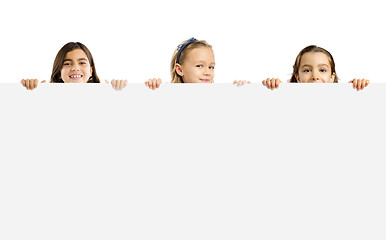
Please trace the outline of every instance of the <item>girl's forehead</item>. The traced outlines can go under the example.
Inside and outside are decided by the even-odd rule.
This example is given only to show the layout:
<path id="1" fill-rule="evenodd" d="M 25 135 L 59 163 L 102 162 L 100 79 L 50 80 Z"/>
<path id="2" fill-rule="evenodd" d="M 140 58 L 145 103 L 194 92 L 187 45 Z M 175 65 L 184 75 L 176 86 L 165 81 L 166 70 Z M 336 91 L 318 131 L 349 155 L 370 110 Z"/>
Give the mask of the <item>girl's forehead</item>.
<path id="1" fill-rule="evenodd" d="M 65 59 L 77 59 L 84 58 L 88 60 L 86 53 L 81 49 L 74 49 L 74 50 L 67 52 L 66 56 L 65 54 Z"/>
<path id="2" fill-rule="evenodd" d="M 316 65 L 325 64 L 329 66 L 330 66 L 330 62 L 329 58 L 325 53 L 319 52 L 306 52 L 308 53 L 303 54 L 302 58 L 301 56 L 300 66 L 307 65 L 305 64 Z"/>
<path id="3" fill-rule="evenodd" d="M 199 59 L 206 60 L 210 60 L 214 61 L 214 54 L 213 50 L 209 47 L 202 46 L 202 47 L 195 48 L 190 50 L 187 55 L 187 58 L 194 61 Z"/>

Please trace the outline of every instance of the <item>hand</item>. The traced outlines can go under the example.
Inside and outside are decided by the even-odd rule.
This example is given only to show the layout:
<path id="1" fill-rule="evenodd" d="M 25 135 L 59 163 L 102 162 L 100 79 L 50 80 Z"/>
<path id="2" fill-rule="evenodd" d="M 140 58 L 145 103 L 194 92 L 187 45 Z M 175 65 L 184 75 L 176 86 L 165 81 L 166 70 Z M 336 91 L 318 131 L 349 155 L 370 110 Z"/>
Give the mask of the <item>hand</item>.
<path id="1" fill-rule="evenodd" d="M 234 84 L 237 86 L 241 86 L 246 84 L 250 84 L 251 82 L 250 81 L 242 80 L 236 81 L 238 80 L 234 80 L 233 83 Z"/>
<path id="2" fill-rule="evenodd" d="M 356 87 L 357 91 L 362 90 L 370 84 L 370 81 L 366 79 L 354 79 L 349 82 L 349 83 L 353 83 L 353 88 L 355 89 Z"/>
<path id="3" fill-rule="evenodd" d="M 145 82 L 145 85 L 149 87 L 149 88 L 154 90 L 160 87 L 160 85 L 162 82 L 163 81 L 159 78 L 155 79 L 157 78 L 152 78 L 154 79 L 149 79 L 149 80 Z"/>
<path id="4" fill-rule="evenodd" d="M 112 87 L 116 90 L 119 91 L 126 87 L 128 83 L 128 81 L 126 80 L 117 80 L 113 79 L 111 82 Z M 107 80 L 104 81 L 107 83 L 109 83 L 109 81 Z"/>
<path id="5" fill-rule="evenodd" d="M 38 79 L 22 79 L 21 82 L 22 85 L 28 89 L 26 90 L 31 90 L 35 89 L 38 85 Z M 45 80 L 44 80 L 40 83 L 44 83 L 47 81 Z"/>
<path id="6" fill-rule="evenodd" d="M 283 83 L 279 80 L 281 79 L 273 78 L 267 78 L 267 79 L 262 81 L 262 84 L 268 88 L 272 90 L 273 90 L 278 88 L 280 83 Z"/>

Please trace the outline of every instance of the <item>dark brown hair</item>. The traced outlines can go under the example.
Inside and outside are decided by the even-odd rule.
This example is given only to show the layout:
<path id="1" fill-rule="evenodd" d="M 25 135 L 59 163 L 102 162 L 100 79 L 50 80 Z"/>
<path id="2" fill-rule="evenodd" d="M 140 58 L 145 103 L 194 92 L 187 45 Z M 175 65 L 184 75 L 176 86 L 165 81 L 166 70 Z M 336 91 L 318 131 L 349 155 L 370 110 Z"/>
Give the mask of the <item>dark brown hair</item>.
<path id="1" fill-rule="evenodd" d="M 61 83 L 65 82 L 61 79 L 61 70 L 63 66 L 64 60 L 67 53 L 76 49 L 80 49 L 84 51 L 89 61 L 90 65 L 92 69 L 92 74 L 87 83 L 100 83 L 100 79 L 97 75 L 93 58 L 90 51 L 89 50 L 85 45 L 79 42 L 69 42 L 62 47 L 57 54 L 55 59 L 54 61 L 52 73 L 50 82 L 53 83 Z"/>
<path id="2" fill-rule="evenodd" d="M 295 77 L 299 75 L 299 71 L 301 59 L 304 54 L 310 52 L 318 52 L 326 54 L 329 60 L 329 62 L 331 66 L 331 70 L 332 74 L 335 74 L 334 84 L 338 82 L 338 77 L 336 73 L 334 60 L 332 56 L 328 51 L 323 48 L 319 47 L 315 45 L 311 45 L 306 47 L 302 50 L 300 52 L 296 58 L 295 62 L 293 66 L 293 71 L 292 76 L 290 80 L 291 83 L 297 83 L 298 81 Z"/>

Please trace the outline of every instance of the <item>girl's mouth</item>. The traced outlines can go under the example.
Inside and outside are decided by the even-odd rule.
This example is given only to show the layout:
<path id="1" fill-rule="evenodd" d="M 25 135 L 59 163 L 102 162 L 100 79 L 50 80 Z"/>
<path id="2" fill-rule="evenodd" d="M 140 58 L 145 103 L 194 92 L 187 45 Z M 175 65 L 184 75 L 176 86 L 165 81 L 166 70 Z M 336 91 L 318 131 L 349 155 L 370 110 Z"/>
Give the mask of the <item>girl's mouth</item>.
<path id="1" fill-rule="evenodd" d="M 68 76 L 72 79 L 82 78 L 84 76 L 79 74 L 78 74 L 75 74 Z"/>
<path id="2" fill-rule="evenodd" d="M 210 82 L 212 80 L 208 79 L 200 79 L 200 81 L 205 82 Z"/>

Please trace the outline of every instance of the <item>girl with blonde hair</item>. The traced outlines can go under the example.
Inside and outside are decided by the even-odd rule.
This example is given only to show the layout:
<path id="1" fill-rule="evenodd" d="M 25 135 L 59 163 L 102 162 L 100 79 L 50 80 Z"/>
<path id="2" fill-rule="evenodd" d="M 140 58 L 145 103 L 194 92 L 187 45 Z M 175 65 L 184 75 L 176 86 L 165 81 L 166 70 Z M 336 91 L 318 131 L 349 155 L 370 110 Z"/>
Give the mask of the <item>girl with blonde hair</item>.
<path id="1" fill-rule="evenodd" d="M 190 38 L 180 44 L 174 52 L 171 61 L 170 67 L 171 79 L 171 83 L 213 83 L 215 63 L 215 59 L 213 50 L 211 45 L 209 45 L 206 41 L 202 40 L 198 40 L 194 38 Z M 144 82 L 149 88 L 154 90 L 159 87 L 162 82 L 162 80 L 158 78 L 154 78 Z"/>

